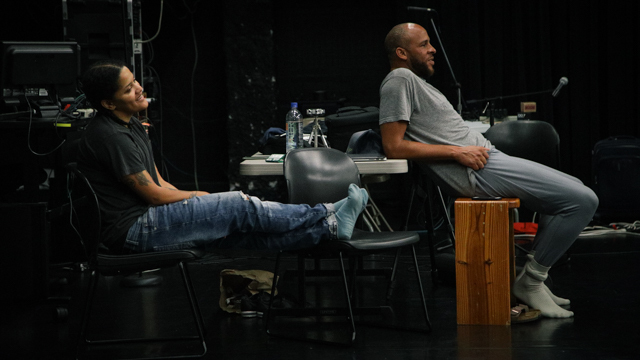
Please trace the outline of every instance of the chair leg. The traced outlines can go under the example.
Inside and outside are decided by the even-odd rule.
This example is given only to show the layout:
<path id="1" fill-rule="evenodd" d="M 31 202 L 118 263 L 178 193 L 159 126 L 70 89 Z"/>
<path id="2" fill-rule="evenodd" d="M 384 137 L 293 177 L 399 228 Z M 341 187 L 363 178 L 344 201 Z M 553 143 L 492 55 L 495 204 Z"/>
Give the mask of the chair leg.
<path id="1" fill-rule="evenodd" d="M 279 251 L 276 256 L 274 272 L 274 276 L 272 284 L 271 293 L 271 301 L 269 301 L 269 305 L 267 311 L 265 323 L 265 332 L 270 335 L 270 329 L 269 327 L 271 318 L 272 310 L 273 299 L 276 293 L 275 293 L 277 286 L 279 269 L 282 252 L 283 251 Z"/>
<path id="2" fill-rule="evenodd" d="M 347 303 L 348 311 L 348 315 L 352 332 L 351 342 L 354 342 L 356 337 L 355 320 L 353 314 L 351 299 L 346 273 L 344 265 L 342 252 L 340 252 L 339 255 L 340 264 L 343 278 L 343 282 L 345 293 L 345 298 Z"/>
<path id="3" fill-rule="evenodd" d="M 431 264 L 431 270 L 432 282 L 435 287 L 438 283 L 438 269 L 436 261 L 435 252 L 436 254 L 435 241 L 436 241 L 434 231 L 435 233 L 435 225 L 433 217 L 434 209 L 433 210 L 432 198 L 433 192 L 431 186 L 431 184 L 427 184 L 427 198 L 428 208 L 429 212 L 427 222 L 427 231 L 429 251 L 430 258 Z"/>
<path id="4" fill-rule="evenodd" d="M 198 356 L 204 356 L 207 352 L 207 347 L 204 334 L 205 332 L 204 325 L 204 321 L 200 309 L 195 291 L 191 279 L 188 269 L 188 265 L 180 261 L 179 266 L 183 279 L 185 287 L 190 303 L 193 316 L 196 323 L 199 339 L 203 348 L 203 352 Z"/>
<path id="5" fill-rule="evenodd" d="M 344 342 L 337 342 L 329 340 L 317 339 L 302 336 L 288 332 L 282 332 L 278 330 L 273 331 L 270 326 L 273 317 L 281 315 L 297 317 L 304 316 L 334 316 L 344 314 L 344 311 L 338 311 L 334 308 L 328 308 L 326 313 L 321 309 L 315 308 L 293 309 L 280 309 L 277 311 L 272 308 L 273 301 L 270 301 L 266 315 L 265 326 L 265 330 L 268 335 L 272 336 L 305 341 L 309 341 L 328 344 L 351 346 L 355 340 L 356 333 L 355 324 L 348 281 L 342 253 L 339 252 L 340 272 L 342 276 L 344 290 L 345 294 L 347 314 L 346 315 L 350 324 L 351 336 L 349 340 Z M 280 266 L 282 252 L 278 252 L 276 256 L 274 272 L 274 280 L 272 284 L 272 294 L 275 294 Z"/>
<path id="6" fill-rule="evenodd" d="M 406 218 L 405 220 L 404 231 L 408 231 L 409 222 L 411 215 L 411 210 L 413 205 L 413 201 L 416 193 L 416 185 L 412 183 L 410 192 L 408 208 Z"/>
<path id="7" fill-rule="evenodd" d="M 385 310 L 390 306 L 358 307 L 356 280 L 358 276 L 358 256 L 346 256 L 341 252 L 337 253 L 342 279 L 342 284 L 346 306 L 342 308 L 318 308 L 280 309 L 276 311 L 270 302 L 266 315 L 265 330 L 267 335 L 305 341 L 351 346 L 355 341 L 357 333 L 356 328 L 356 323 L 364 325 L 410 331 L 430 332 L 432 328 L 428 314 L 424 288 L 422 283 L 416 250 L 412 245 L 412 253 L 424 315 L 425 325 L 420 327 L 391 324 L 385 321 L 371 322 L 359 318 L 357 322 L 354 313 L 359 316 L 376 315 L 386 315 Z M 344 341 L 337 341 L 305 336 L 287 331 L 276 330 L 271 328 L 273 319 L 278 316 L 307 317 L 346 316 L 351 336 L 347 336 Z M 280 270 L 281 252 L 276 255 L 272 291 L 274 295 L 278 282 L 278 274 Z M 349 275 L 346 268 L 345 260 L 349 262 Z"/>
<path id="8" fill-rule="evenodd" d="M 418 284 L 418 288 L 422 306 L 422 310 L 424 314 L 424 320 L 426 328 L 415 326 L 409 326 L 402 324 L 385 321 L 379 321 L 375 322 L 371 321 L 358 321 L 357 324 L 360 325 L 387 328 L 406 331 L 432 332 L 432 326 L 429 318 L 424 290 L 416 250 L 414 244 L 411 247 L 414 265 Z M 376 308 L 380 311 L 376 312 L 375 308 L 367 308 L 354 306 L 354 312 L 357 314 L 369 314 L 384 315 L 381 311 L 384 307 Z"/>
<path id="9" fill-rule="evenodd" d="M 86 339 L 86 331 L 88 324 L 90 313 L 95 295 L 97 287 L 99 276 L 95 270 L 92 270 L 90 276 L 85 303 L 84 311 L 83 311 L 77 345 L 76 350 L 76 359 L 80 359 L 80 348 L 91 342 Z"/>
<path id="10" fill-rule="evenodd" d="M 365 224 L 371 233 L 372 232 L 379 232 L 381 231 L 379 227 L 374 220 L 373 217 L 369 211 L 365 208 L 363 209 L 363 213 L 362 218 Z"/>
<path id="11" fill-rule="evenodd" d="M 425 319 L 427 325 L 430 332 L 432 330 L 432 326 L 428 314 L 425 295 L 420 273 L 415 247 L 416 246 L 412 245 L 412 252 L 414 261 L 414 265 L 416 269 L 416 274 L 420 292 Z"/>
<path id="12" fill-rule="evenodd" d="M 455 229 L 451 221 L 451 217 L 447 209 L 446 203 L 445 203 L 443 194 L 439 186 L 435 187 L 437 188 L 445 219 L 447 222 L 449 233 L 450 238 L 453 245 L 451 246 L 455 246 Z"/>
<path id="13" fill-rule="evenodd" d="M 435 243 L 435 225 L 433 217 L 434 209 L 432 202 L 433 194 L 432 184 L 427 178 L 426 183 L 426 200 L 428 209 L 428 218 L 426 221 L 427 239 L 428 243 L 431 269 L 431 274 L 433 287 L 438 284 L 438 270 L 435 256 L 436 252 Z M 423 181 L 419 178 L 413 180 L 411 187 L 409 201 L 408 210 L 405 222 L 404 230 L 408 231 L 411 212 L 415 197 L 418 192 L 418 185 L 415 183 Z M 440 192 L 440 197 L 444 208 L 446 214 L 446 208 L 444 205 L 444 201 Z M 449 224 L 450 231 L 452 228 L 449 217 L 447 217 Z M 454 236 L 453 230 L 450 236 Z"/>
<path id="14" fill-rule="evenodd" d="M 190 358 L 198 358 L 203 356 L 207 353 L 207 348 L 204 333 L 204 322 L 186 264 L 180 262 L 178 266 L 180 269 L 194 319 L 197 328 L 198 336 L 187 336 L 175 338 L 153 338 L 149 339 L 143 338 L 121 339 L 99 340 L 91 340 L 87 339 L 86 333 L 91 310 L 97 290 L 99 275 L 96 270 L 92 270 L 90 281 L 88 287 L 87 298 L 84 313 L 82 316 L 81 326 L 76 353 L 76 358 L 80 358 L 80 349 L 82 341 L 86 345 L 127 343 L 140 342 L 153 342 L 173 340 L 183 340 L 198 339 L 201 343 L 203 350 L 201 354 L 160 357 L 153 357 L 157 359 Z"/>
<path id="15" fill-rule="evenodd" d="M 357 291 L 356 287 L 357 283 L 357 273 L 359 266 L 363 262 L 358 260 L 361 258 L 357 256 L 348 256 L 349 272 L 349 278 L 348 282 L 349 286 L 350 302 L 353 304 L 357 304 L 358 299 L 357 298 Z"/>
<path id="16" fill-rule="evenodd" d="M 388 301 L 389 300 L 390 300 L 393 294 L 394 288 L 395 290 L 397 268 L 400 256 L 401 256 L 401 248 L 397 248 L 396 254 L 392 268 L 386 296 Z"/>
<path id="17" fill-rule="evenodd" d="M 298 276 L 298 298 L 301 304 L 306 304 L 306 294 L 305 290 L 306 280 L 306 259 L 304 255 L 300 254 L 297 256 Z M 314 265 L 314 270 L 320 270 L 320 264 L 317 260 Z"/>
<path id="18" fill-rule="evenodd" d="M 378 225 L 379 222 L 385 223 L 384 224 L 389 231 L 393 231 L 393 230 L 388 222 L 371 196 L 370 195 L 368 205 L 364 208 L 364 212 L 378 232 L 381 232 L 380 228 Z M 368 186 L 366 184 L 362 187 L 370 194 Z M 371 212 L 368 211 L 367 207 L 371 207 Z"/>

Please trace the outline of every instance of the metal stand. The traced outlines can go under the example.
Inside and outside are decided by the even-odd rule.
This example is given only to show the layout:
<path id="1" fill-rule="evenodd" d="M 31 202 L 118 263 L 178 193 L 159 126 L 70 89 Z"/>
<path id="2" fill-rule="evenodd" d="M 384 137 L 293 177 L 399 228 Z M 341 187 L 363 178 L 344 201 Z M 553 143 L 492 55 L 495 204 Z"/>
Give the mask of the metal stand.
<path id="1" fill-rule="evenodd" d="M 373 199 L 368 188 L 368 184 L 373 183 L 379 183 L 384 182 L 390 179 L 390 174 L 378 174 L 374 175 L 361 175 L 361 185 L 369 194 L 369 200 L 363 211 L 363 220 L 370 232 L 382 232 L 381 227 L 384 223 L 388 231 L 394 231 L 376 204 Z"/>
<path id="2" fill-rule="evenodd" d="M 440 33 L 437 28 L 433 18 L 431 16 L 430 20 L 435 33 L 439 43 L 446 62 L 449 69 L 455 85 L 457 92 L 458 101 L 456 109 L 459 114 L 462 114 L 462 99 L 461 86 L 458 82 L 455 76 L 453 69 L 449 60 L 446 53 L 444 46 L 440 37 Z"/>
<path id="3" fill-rule="evenodd" d="M 307 112 L 308 115 L 314 115 L 314 125 L 311 132 L 310 137 L 310 142 L 313 141 L 314 147 L 318 147 L 318 136 L 321 139 L 324 146 L 325 147 L 329 148 L 327 141 L 323 134 L 321 127 L 319 123 L 320 121 L 318 115 L 325 115 L 325 109 L 308 109 Z"/>
<path id="4" fill-rule="evenodd" d="M 456 109 L 459 114 L 462 114 L 462 99 L 461 86 L 458 82 L 455 76 L 453 69 L 446 53 L 446 51 L 440 35 L 441 30 L 437 27 L 432 15 L 430 17 L 430 22 L 432 26 L 437 39 L 440 45 L 440 49 L 444 56 L 445 61 L 451 74 L 454 84 L 457 90 L 457 94 L 458 100 L 457 104 Z M 418 7 L 412 6 L 408 6 L 406 10 L 413 11 L 420 11 L 430 13 L 428 14 L 434 13 L 439 16 L 436 10 L 429 8 Z"/>

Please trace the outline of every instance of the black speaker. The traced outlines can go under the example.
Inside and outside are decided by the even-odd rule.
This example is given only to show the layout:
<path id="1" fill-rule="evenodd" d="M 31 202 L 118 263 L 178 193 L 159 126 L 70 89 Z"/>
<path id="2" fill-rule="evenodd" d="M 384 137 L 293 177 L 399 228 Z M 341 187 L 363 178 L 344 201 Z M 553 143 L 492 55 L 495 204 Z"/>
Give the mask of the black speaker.
<path id="1" fill-rule="evenodd" d="M 1 203 L 0 208 L 0 220 L 2 236 L 2 249 L 0 253 L 0 269 L 3 279 L 3 289 L 0 299 L 6 302 L 37 302 L 46 301 L 48 294 L 48 261 L 49 226 L 46 215 L 47 209 L 47 203 Z"/>

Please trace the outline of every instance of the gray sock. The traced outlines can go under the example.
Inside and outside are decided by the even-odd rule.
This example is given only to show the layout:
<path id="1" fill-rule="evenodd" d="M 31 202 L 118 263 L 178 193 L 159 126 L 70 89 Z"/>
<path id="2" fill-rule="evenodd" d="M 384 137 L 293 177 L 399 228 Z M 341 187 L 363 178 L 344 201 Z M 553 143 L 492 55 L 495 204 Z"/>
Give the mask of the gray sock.
<path id="1" fill-rule="evenodd" d="M 344 198 L 340 200 L 334 203 L 333 203 L 335 211 L 335 212 L 339 211 L 340 208 L 345 204 L 348 199 L 349 198 Z"/>
<path id="2" fill-rule="evenodd" d="M 349 197 L 346 197 L 334 203 L 333 203 L 335 211 L 336 212 L 347 202 L 348 198 Z M 367 206 L 368 200 L 368 194 L 364 188 L 360 188 L 360 190 L 363 194 L 363 208 Z"/>
<path id="3" fill-rule="evenodd" d="M 349 196 L 336 212 L 337 228 L 338 226 L 337 235 L 338 239 L 347 240 L 351 238 L 356 221 L 362 211 L 368 200 L 368 194 L 353 183 L 349 187 Z"/>

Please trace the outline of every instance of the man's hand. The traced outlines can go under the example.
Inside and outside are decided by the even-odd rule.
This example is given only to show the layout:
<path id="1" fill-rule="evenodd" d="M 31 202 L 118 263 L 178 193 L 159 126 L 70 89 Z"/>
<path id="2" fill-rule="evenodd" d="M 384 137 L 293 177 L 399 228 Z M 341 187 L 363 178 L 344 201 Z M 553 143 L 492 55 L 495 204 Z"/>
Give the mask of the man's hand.
<path id="1" fill-rule="evenodd" d="M 462 165 L 472 168 L 474 170 L 478 170 L 484 168 L 488 158 L 489 158 L 488 149 L 484 147 L 476 146 L 467 146 L 465 147 L 460 147 L 455 150 L 453 157 L 456 161 Z"/>
<path id="2" fill-rule="evenodd" d="M 453 160 L 464 166 L 477 170 L 482 169 L 487 162 L 489 149 L 479 146 L 469 146 L 463 147 L 448 145 L 432 145 L 403 139 L 408 125 L 407 121 L 397 121 L 383 124 L 380 127 L 381 134 L 384 151 L 388 158 L 393 158 L 416 159 L 431 161 Z"/>

